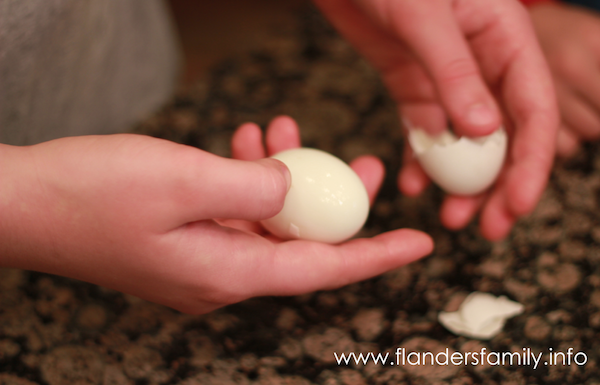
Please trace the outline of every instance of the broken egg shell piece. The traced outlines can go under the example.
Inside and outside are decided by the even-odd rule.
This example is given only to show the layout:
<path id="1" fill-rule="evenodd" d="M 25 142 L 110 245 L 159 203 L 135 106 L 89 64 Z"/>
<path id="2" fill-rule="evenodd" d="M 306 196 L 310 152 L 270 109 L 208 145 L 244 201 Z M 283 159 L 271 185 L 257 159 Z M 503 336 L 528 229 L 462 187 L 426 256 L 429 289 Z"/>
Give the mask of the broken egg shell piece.
<path id="1" fill-rule="evenodd" d="M 510 300 L 504 296 L 496 297 L 488 293 L 474 292 L 467 297 L 456 312 L 440 312 L 438 319 L 441 324 L 447 329 L 455 334 L 483 340 L 491 339 L 501 331 L 507 319 L 511 318 L 523 312 L 524 306 L 521 304 Z"/>
<path id="2" fill-rule="evenodd" d="M 432 180 L 448 193 L 458 195 L 475 195 L 485 190 L 495 182 L 504 162 L 507 145 L 507 135 L 504 129 L 500 128 L 490 135 L 474 138 L 470 138 L 465 136 L 458 138 L 451 131 L 447 130 L 436 136 L 430 135 L 421 128 L 409 129 L 408 138 L 410 145 L 423 169 Z"/>

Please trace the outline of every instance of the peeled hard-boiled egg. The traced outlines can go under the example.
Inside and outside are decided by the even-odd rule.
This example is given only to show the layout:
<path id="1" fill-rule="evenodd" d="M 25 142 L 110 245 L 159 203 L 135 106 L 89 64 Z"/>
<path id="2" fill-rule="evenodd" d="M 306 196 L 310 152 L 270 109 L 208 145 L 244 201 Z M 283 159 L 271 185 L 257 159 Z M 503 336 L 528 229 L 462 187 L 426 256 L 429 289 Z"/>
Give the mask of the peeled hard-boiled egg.
<path id="1" fill-rule="evenodd" d="M 422 129 L 409 129 L 408 138 L 410 145 L 423 169 L 432 180 L 448 193 L 459 195 L 474 195 L 482 192 L 492 185 L 501 170 L 505 157 L 507 145 L 507 135 L 504 129 L 500 128 L 490 135 L 475 138 L 463 137 L 457 138 L 449 129 L 437 136 L 430 135 Z"/>
<path id="2" fill-rule="evenodd" d="M 308 148 L 297 148 L 278 153 L 271 157 L 282 161 L 291 172 L 291 186 L 286 196 L 283 209 L 274 217 L 261 221 L 262 225 L 273 234 L 284 239 L 303 239 L 331 243 L 339 243 L 351 237 L 359 231 L 365 223 L 369 210 L 369 199 L 365 188 L 359 177 L 347 164 L 330 154 L 319 150 Z"/>

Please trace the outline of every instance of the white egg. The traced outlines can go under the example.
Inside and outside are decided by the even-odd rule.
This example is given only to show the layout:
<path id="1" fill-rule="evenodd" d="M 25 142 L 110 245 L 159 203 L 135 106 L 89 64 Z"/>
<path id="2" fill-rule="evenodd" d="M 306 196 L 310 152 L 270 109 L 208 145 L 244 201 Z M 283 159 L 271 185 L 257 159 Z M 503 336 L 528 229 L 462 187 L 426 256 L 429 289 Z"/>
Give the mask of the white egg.
<path id="1" fill-rule="evenodd" d="M 287 165 L 291 174 L 291 186 L 286 196 L 283 209 L 275 216 L 261 222 L 268 231 L 283 239 L 302 239 L 330 243 L 339 243 L 355 235 L 365 223 L 369 210 L 369 202 L 366 190 L 358 175 L 344 162 L 330 154 L 319 150 L 308 148 L 299 148 L 280 152 L 272 157 Z"/>
<path id="2" fill-rule="evenodd" d="M 505 130 L 501 128 L 489 135 L 475 138 L 463 137 L 458 138 L 448 130 L 437 136 L 431 136 L 423 130 L 418 128 L 409 130 L 408 140 L 420 164 L 429 177 L 444 190 L 449 193 L 457 195 L 474 195 L 484 191 L 494 183 L 504 163 L 507 145 L 507 136 Z"/>

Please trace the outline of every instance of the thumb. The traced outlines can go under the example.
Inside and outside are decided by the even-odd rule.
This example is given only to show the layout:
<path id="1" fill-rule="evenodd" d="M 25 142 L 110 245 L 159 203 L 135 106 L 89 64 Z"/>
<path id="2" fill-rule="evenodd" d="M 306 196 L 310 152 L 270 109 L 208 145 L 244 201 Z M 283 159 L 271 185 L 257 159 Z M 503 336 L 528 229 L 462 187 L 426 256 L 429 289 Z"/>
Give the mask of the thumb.
<path id="1" fill-rule="evenodd" d="M 407 25 L 399 26 L 400 31 L 407 36 L 409 43 L 427 68 L 432 77 L 444 104 L 460 134 L 479 136 L 491 133 L 500 126 L 500 113 L 496 104 L 481 75 L 478 63 L 471 51 L 468 43 L 463 33 L 460 29 L 452 12 L 450 2 L 443 6 L 431 9 L 423 5 L 413 15 L 403 15 L 414 17 L 413 23 Z"/>
<path id="2" fill-rule="evenodd" d="M 372 16 L 378 24 L 387 27 L 392 35 L 407 43 L 431 76 L 443 104 L 450 116 L 458 133 L 471 136 L 488 135 L 499 127 L 501 118 L 498 107 L 482 76 L 479 65 L 463 32 L 460 27 L 454 14 L 452 2 L 442 1 L 409 2 L 373 1 L 358 1 Z"/>
<path id="3" fill-rule="evenodd" d="M 212 154 L 204 153 L 200 165 L 184 185 L 183 193 L 185 197 L 181 201 L 185 207 L 180 207 L 182 215 L 186 222 L 217 218 L 230 219 L 240 219 L 256 221 L 272 217 L 282 209 L 288 189 L 291 183 L 291 176 L 287 167 L 281 162 L 275 159 L 267 158 L 254 161 L 246 161 L 223 158 Z"/>

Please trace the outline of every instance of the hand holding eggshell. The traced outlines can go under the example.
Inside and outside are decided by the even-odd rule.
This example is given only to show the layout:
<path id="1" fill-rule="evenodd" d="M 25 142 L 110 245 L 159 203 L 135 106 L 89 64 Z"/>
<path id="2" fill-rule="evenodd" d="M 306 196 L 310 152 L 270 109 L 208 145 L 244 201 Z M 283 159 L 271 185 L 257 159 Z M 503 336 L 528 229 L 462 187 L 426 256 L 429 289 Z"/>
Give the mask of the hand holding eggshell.
<path id="1" fill-rule="evenodd" d="M 559 119 L 552 79 L 532 27 L 530 17 L 519 2 L 502 0 L 450 2 L 446 1 L 344 0 L 314 0 L 334 25 L 380 73 L 403 119 L 432 132 L 442 132 L 450 120 L 458 133 L 475 137 L 490 134 L 503 123 L 510 134 L 510 145 L 501 178 L 488 193 L 471 196 L 450 194 L 445 200 L 440 211 L 441 222 L 449 229 L 463 228 L 480 211 L 480 226 L 483 236 L 494 241 L 505 237 L 518 217 L 525 215 L 533 210 L 545 187 L 551 168 Z M 400 190 L 406 195 L 415 196 L 423 192 L 430 180 L 414 159 L 406 156 L 398 180 Z"/>

